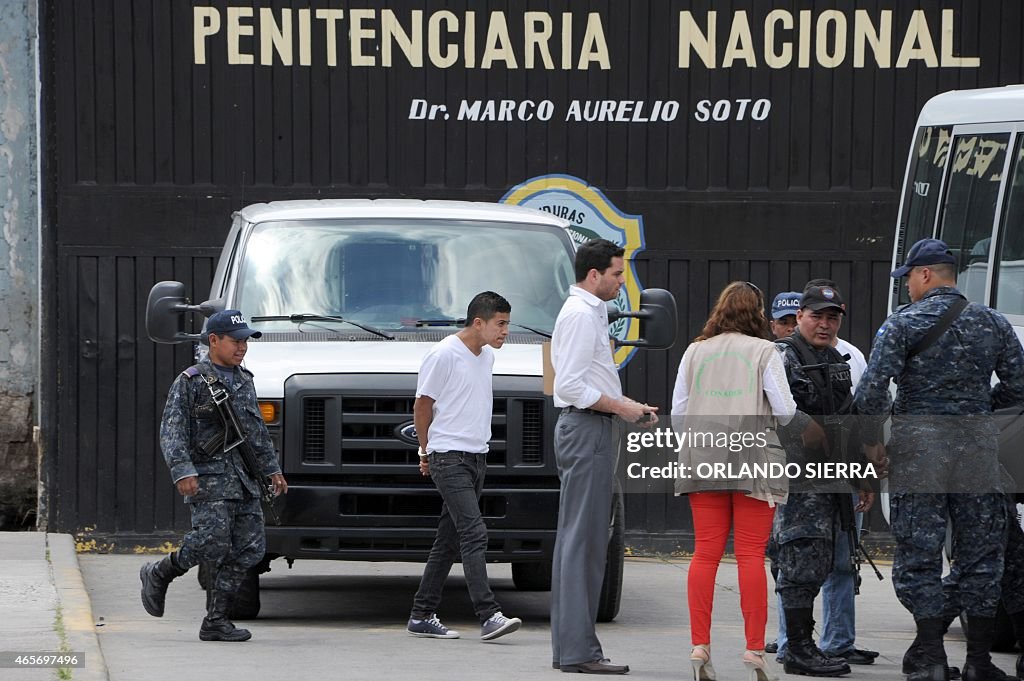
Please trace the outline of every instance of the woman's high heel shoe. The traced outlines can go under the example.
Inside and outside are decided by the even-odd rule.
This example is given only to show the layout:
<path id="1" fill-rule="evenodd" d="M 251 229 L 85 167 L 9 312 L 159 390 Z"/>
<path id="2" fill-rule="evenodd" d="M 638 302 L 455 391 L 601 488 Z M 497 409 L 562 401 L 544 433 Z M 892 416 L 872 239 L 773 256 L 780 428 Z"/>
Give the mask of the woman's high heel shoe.
<path id="1" fill-rule="evenodd" d="M 690 658 L 694 676 L 694 681 L 716 681 L 717 679 L 715 671 L 710 661 L 710 645 L 701 644 L 693 647 Z"/>
<path id="2" fill-rule="evenodd" d="M 771 674 L 765 656 L 764 651 L 755 651 L 747 650 L 744 654 L 742 659 L 747 671 L 747 681 L 778 681 L 778 677 Z"/>

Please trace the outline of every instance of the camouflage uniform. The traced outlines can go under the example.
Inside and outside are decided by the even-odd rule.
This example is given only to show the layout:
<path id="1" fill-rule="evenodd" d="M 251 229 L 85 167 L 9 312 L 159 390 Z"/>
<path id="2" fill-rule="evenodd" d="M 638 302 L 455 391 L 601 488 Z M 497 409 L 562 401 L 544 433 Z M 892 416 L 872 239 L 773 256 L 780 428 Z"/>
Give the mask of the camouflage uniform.
<path id="1" fill-rule="evenodd" d="M 191 506 L 192 529 L 185 537 L 174 561 L 184 571 L 204 561 L 213 568 L 211 584 L 214 590 L 234 594 L 239 588 L 247 570 L 259 563 L 265 552 L 265 535 L 259 483 L 247 476 L 238 450 L 223 452 L 224 425 L 203 376 L 219 377 L 209 359 L 205 358 L 196 365 L 199 375 L 180 374 L 170 388 L 160 428 L 160 445 L 174 482 L 198 474 L 199 493 L 184 500 Z M 263 473 L 267 476 L 282 472 L 259 409 L 251 372 L 236 366 L 228 390 L 242 426 L 246 431 Z"/>
<path id="2" fill-rule="evenodd" d="M 1024 532 L 1018 519 L 1016 504 L 1012 495 L 1007 495 L 1008 536 L 1004 564 L 1004 574 L 1002 582 L 1002 600 L 1006 611 L 1011 615 L 1017 615 L 1024 612 Z M 1017 632 L 1019 639 L 1022 632 Z M 1024 646 L 1020 650 L 1024 654 Z"/>
<path id="3" fill-rule="evenodd" d="M 1006 495 L 1007 533 L 1003 575 L 1001 583 L 1001 601 L 1006 612 L 1011 615 L 1024 614 L 1024 534 L 1017 517 L 1017 510 L 1013 495 Z M 945 618 L 952 621 L 961 613 L 962 609 L 959 587 L 959 565 L 954 565 L 949 574 L 943 580 L 943 588 L 945 599 Z"/>
<path id="4" fill-rule="evenodd" d="M 954 536 L 954 565 L 958 574 L 962 604 L 969 616 L 993 618 L 1000 595 L 1007 521 L 997 456 L 997 426 L 988 415 L 995 408 L 1024 402 L 1024 352 L 1010 324 L 1002 315 L 982 305 L 971 303 L 931 347 L 908 359 L 907 355 L 961 294 L 951 286 L 929 290 L 920 300 L 891 315 L 880 329 L 854 400 L 859 413 L 882 416 L 890 413 L 889 379 L 898 379 L 891 439 L 889 444 L 891 504 L 890 521 L 897 545 L 892 578 L 898 598 L 917 620 L 942 618 L 944 607 L 942 588 L 942 549 L 948 519 L 952 521 Z M 989 380 L 994 371 L 1002 382 L 993 387 Z"/>
<path id="5" fill-rule="evenodd" d="M 808 479 L 792 479 L 790 483 L 790 494 L 787 503 L 777 507 L 769 553 L 779 571 L 776 586 L 784 609 L 812 607 L 817 594 L 833 568 L 833 548 L 838 525 L 838 494 L 823 489 L 834 487 L 835 483 L 818 484 Z M 850 400 L 851 381 L 848 365 L 837 362 L 838 354 L 832 349 L 811 348 L 817 364 L 832 363 L 832 401 L 824 392 L 805 369 L 798 353 L 792 346 L 780 344 L 790 388 L 798 409 L 794 418 L 779 431 L 780 439 L 787 453 L 787 463 L 798 463 L 802 468 L 806 463 L 823 462 L 828 458 L 823 450 L 810 450 L 803 447 L 801 435 L 812 418 L 834 413 Z M 850 504 L 848 492 L 844 501 Z"/>

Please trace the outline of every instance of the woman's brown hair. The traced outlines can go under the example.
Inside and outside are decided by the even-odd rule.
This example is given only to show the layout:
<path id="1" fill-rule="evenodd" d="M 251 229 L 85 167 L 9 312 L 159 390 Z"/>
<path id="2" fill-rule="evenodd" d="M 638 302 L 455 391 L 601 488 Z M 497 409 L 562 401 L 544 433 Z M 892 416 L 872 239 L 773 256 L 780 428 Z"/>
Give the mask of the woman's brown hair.
<path id="1" fill-rule="evenodd" d="M 770 327 L 764 313 L 764 299 L 761 290 L 749 282 L 736 281 L 729 284 L 721 293 L 704 326 L 701 334 L 694 341 L 703 341 L 724 333 L 732 332 L 765 339 L 771 339 Z"/>

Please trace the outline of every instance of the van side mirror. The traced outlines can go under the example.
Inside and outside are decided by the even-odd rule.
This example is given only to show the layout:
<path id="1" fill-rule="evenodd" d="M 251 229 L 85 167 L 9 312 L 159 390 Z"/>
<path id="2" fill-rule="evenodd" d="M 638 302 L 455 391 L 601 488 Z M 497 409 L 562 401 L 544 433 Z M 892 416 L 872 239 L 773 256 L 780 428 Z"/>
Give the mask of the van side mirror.
<path id="1" fill-rule="evenodd" d="M 650 349 L 668 349 L 674 345 L 678 330 L 676 302 L 673 295 L 665 289 L 652 288 L 641 291 L 639 311 L 624 312 L 612 303 L 608 304 L 609 323 L 623 317 L 631 317 L 640 319 L 639 339 L 634 341 L 616 341 L 617 346 L 634 346 Z"/>
<path id="2" fill-rule="evenodd" d="M 216 312 L 221 301 L 207 301 L 198 305 L 191 305 L 185 294 L 185 286 L 179 281 L 162 281 L 153 286 L 148 297 L 145 320 L 146 332 L 150 339 L 158 343 L 173 344 L 191 341 L 201 341 L 203 335 L 184 332 L 186 314 L 199 313 L 207 317 Z"/>

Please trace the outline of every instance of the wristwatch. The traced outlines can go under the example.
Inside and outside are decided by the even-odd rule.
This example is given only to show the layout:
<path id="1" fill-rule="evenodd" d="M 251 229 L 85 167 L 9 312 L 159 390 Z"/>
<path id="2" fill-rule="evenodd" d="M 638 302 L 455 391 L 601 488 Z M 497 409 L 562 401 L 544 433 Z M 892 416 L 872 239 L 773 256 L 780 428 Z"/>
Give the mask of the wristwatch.
<path id="1" fill-rule="evenodd" d="M 428 457 L 428 453 L 425 451 L 423 447 L 419 447 L 418 450 L 418 455 L 420 459 L 425 461 Z"/>

